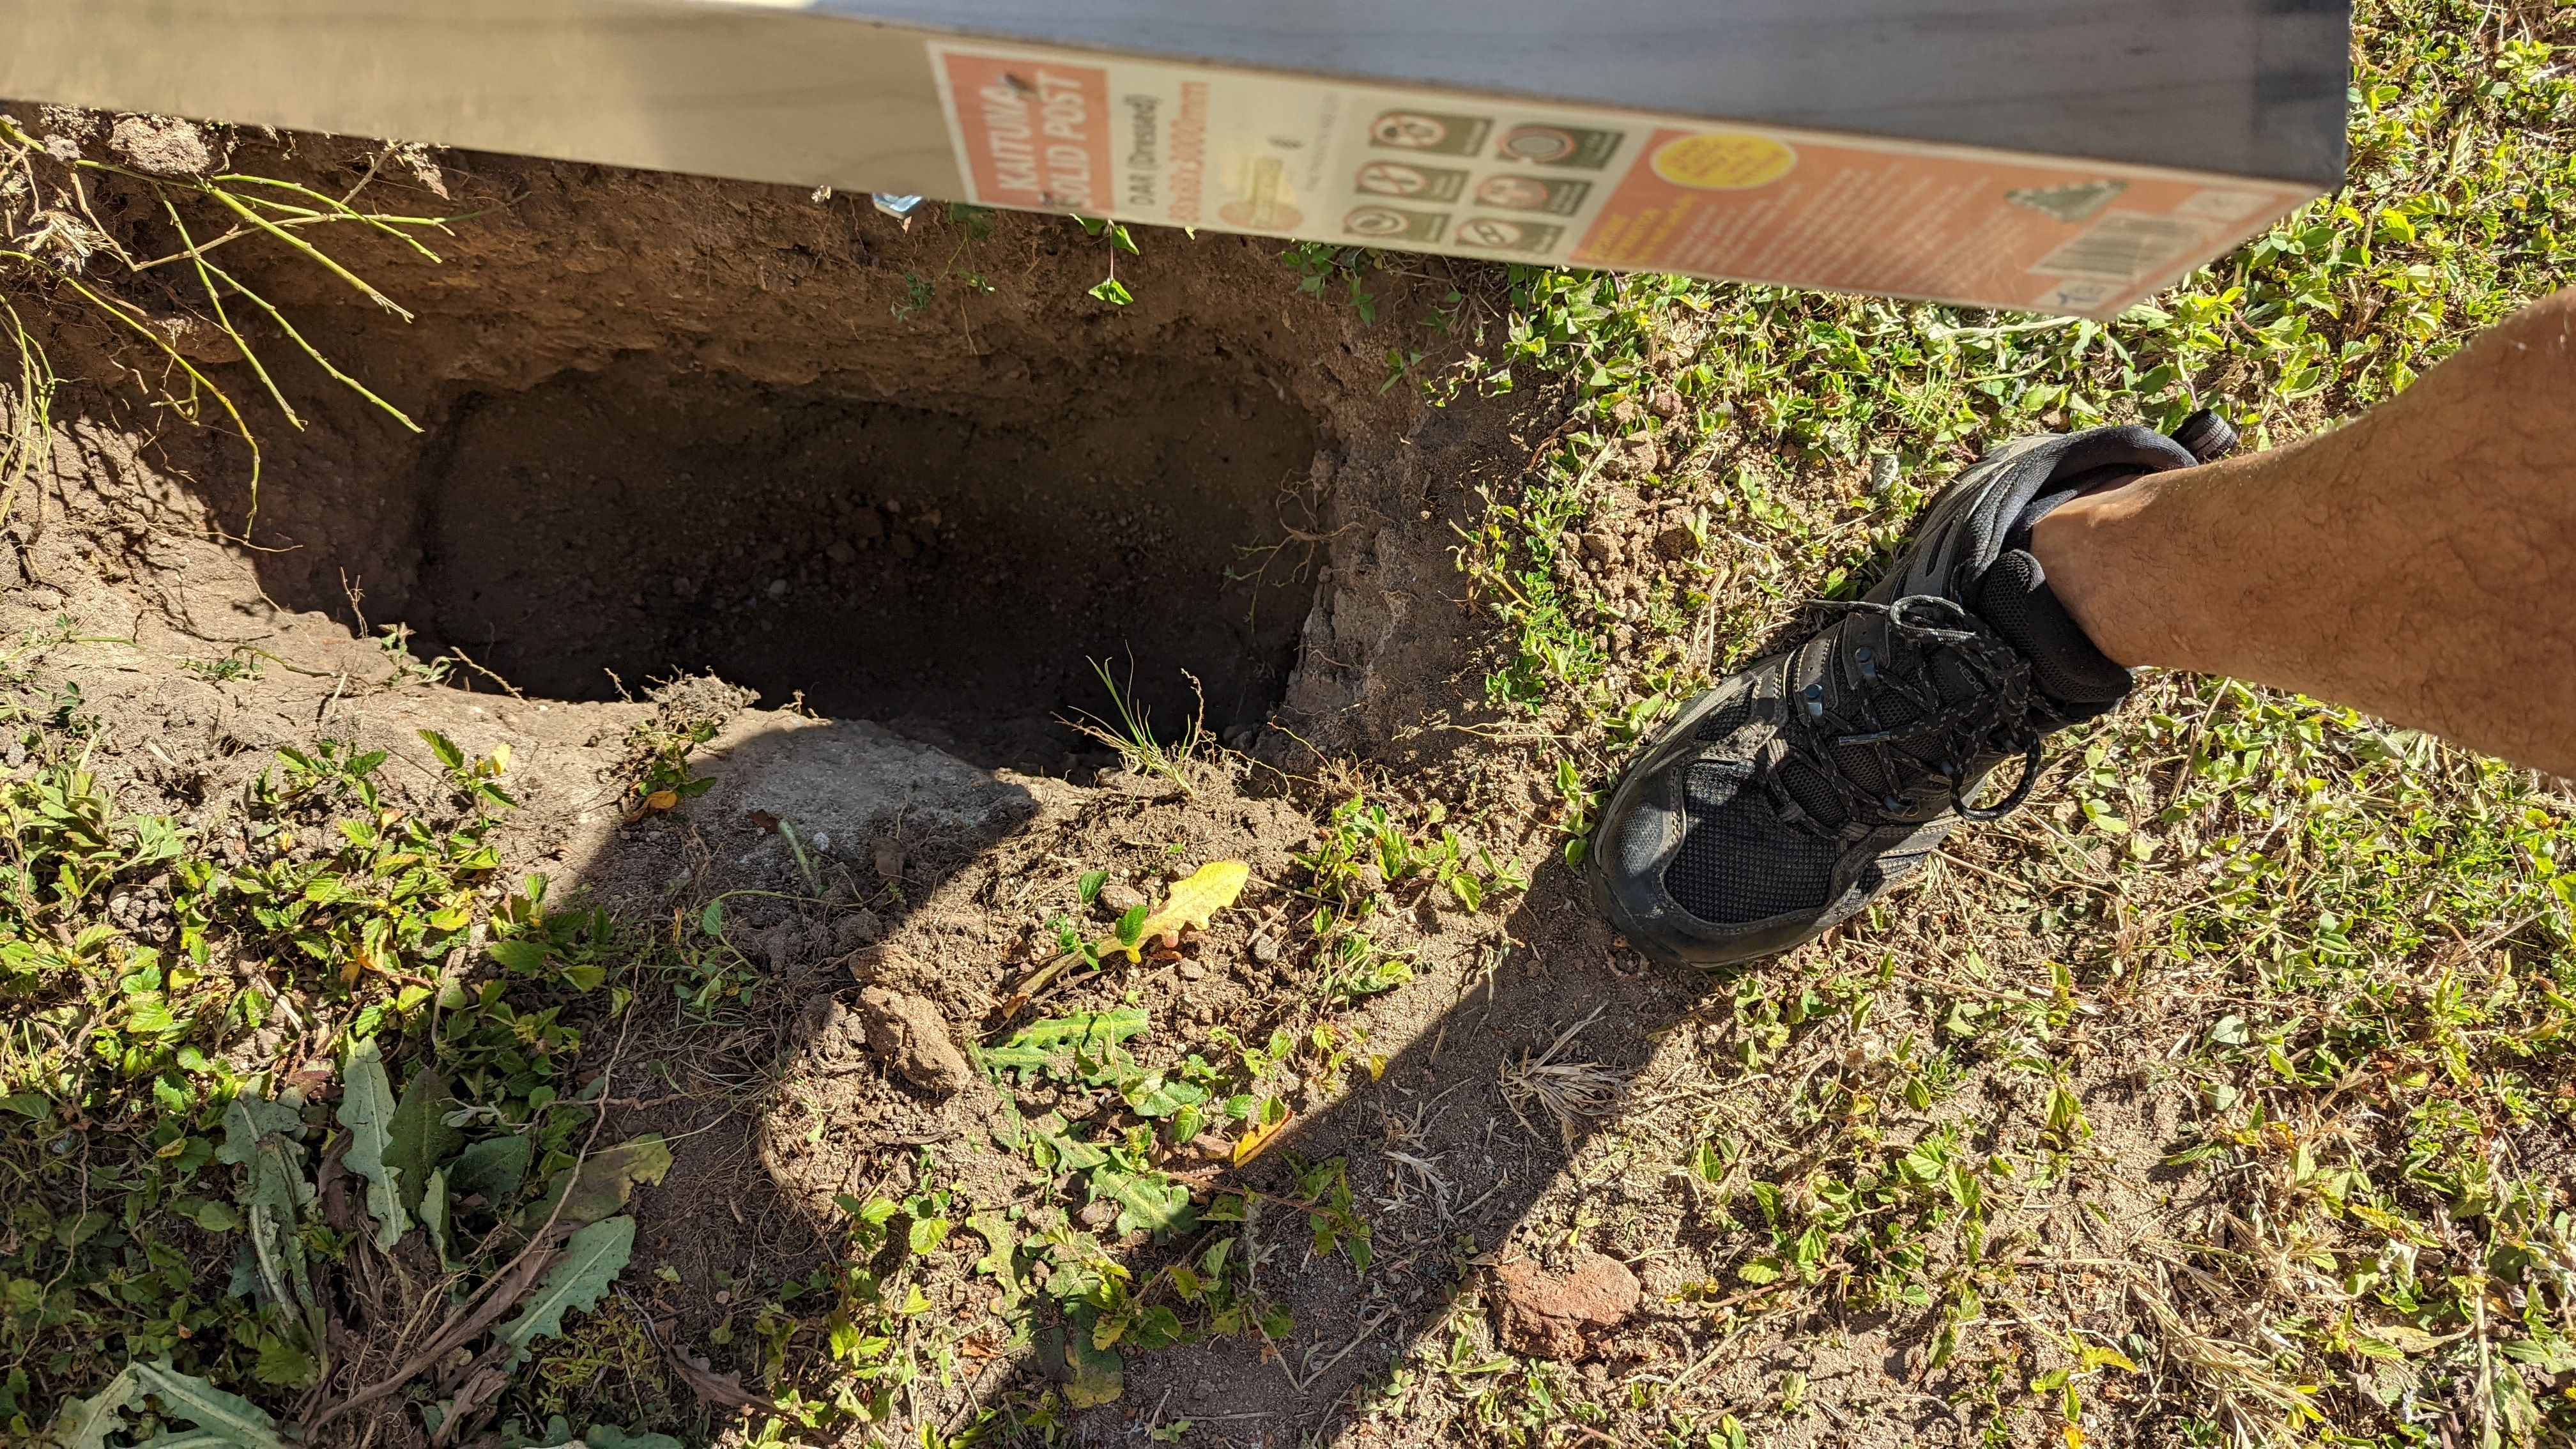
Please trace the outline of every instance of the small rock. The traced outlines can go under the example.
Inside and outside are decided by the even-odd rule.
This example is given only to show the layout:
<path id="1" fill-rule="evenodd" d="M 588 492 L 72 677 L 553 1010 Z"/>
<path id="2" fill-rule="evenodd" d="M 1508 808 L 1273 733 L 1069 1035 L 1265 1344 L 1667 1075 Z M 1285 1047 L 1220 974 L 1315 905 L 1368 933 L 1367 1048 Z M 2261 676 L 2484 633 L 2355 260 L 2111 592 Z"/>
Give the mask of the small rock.
<path id="1" fill-rule="evenodd" d="M 1679 416 L 1683 409 L 1683 400 L 1678 391 L 1670 387 L 1659 387 L 1649 396 L 1648 409 L 1659 418 L 1669 421 Z"/>
<path id="2" fill-rule="evenodd" d="M 847 954 L 876 941 L 883 933 L 882 919 L 872 910 L 862 909 L 839 918 L 833 925 L 833 946 L 836 954 Z"/>
<path id="3" fill-rule="evenodd" d="M 847 540 L 836 539 L 826 546 L 825 552 L 829 560 L 835 564 L 845 565 L 855 562 L 858 550 Z"/>
<path id="4" fill-rule="evenodd" d="M 1076 1214 L 1085 1225 L 1096 1228 L 1105 1226 L 1115 1219 L 1119 1211 L 1116 1201 L 1105 1198 L 1090 1202 Z"/>
<path id="5" fill-rule="evenodd" d="M 1868 489 L 1871 494 L 1883 494 L 1893 487 L 1899 477 L 1899 461 L 1895 454 L 1881 452 L 1871 455 Z"/>
<path id="6" fill-rule="evenodd" d="M 1580 539 L 1580 549 L 1585 556 L 1599 563 L 1615 562 L 1621 556 L 1622 550 L 1619 539 L 1605 530 L 1593 530 L 1583 534 Z"/>
<path id="7" fill-rule="evenodd" d="M 1113 916 L 1120 916 L 1140 905 L 1147 904 L 1143 893 L 1130 883 L 1112 880 L 1103 884 L 1096 898 L 1099 905 Z"/>
<path id="8" fill-rule="evenodd" d="M 950 1038 L 948 1024 L 935 1006 L 922 998 L 872 985 L 861 992 L 859 1005 L 868 1047 L 908 1081 L 945 1098 L 970 1084 L 972 1071 Z"/>
<path id="9" fill-rule="evenodd" d="M 790 586 L 788 581 L 782 577 L 770 581 L 766 591 L 771 598 L 784 598 L 789 591 Z"/>
<path id="10" fill-rule="evenodd" d="M 1254 960 L 1265 964 L 1274 963 L 1280 958 L 1281 949 L 1277 941 L 1265 934 L 1256 936 L 1250 941 L 1249 950 Z"/>
<path id="11" fill-rule="evenodd" d="M 1203 979 L 1207 973 L 1205 967 L 1199 963 L 1185 960 L 1176 967 L 1177 976 L 1186 981 L 1197 981 Z"/>
<path id="12" fill-rule="evenodd" d="M 1532 1261 L 1508 1262 L 1497 1269 L 1500 1338 L 1509 1351 L 1565 1362 L 1576 1362 L 1592 1353 L 1591 1333 L 1619 1325 L 1637 1310 L 1641 1288 L 1633 1272 L 1617 1260 L 1588 1251 L 1580 1255 L 1569 1273 L 1550 1273 Z"/>

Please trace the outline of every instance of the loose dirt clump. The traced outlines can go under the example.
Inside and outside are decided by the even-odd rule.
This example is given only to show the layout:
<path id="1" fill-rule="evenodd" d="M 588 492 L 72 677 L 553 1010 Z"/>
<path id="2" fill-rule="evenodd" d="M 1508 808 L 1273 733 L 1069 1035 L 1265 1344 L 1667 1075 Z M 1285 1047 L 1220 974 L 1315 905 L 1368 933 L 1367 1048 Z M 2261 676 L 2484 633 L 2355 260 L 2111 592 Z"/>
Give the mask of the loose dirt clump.
<path id="1" fill-rule="evenodd" d="M 951 1038 L 952 1029 L 936 1007 L 922 998 L 872 985 L 859 992 L 857 1017 L 868 1048 L 893 1072 L 936 1097 L 945 1098 L 965 1089 L 974 1079 L 973 1072 Z"/>
<path id="2" fill-rule="evenodd" d="M 1495 1270 L 1498 1290 L 1498 1331 L 1501 1342 L 1509 1351 L 1571 1363 L 1591 1356 L 1595 1333 L 1620 1326 L 1638 1309 L 1640 1282 L 1626 1265 L 1599 1253 L 1582 1253 L 1561 1272 L 1551 1272 L 1537 1263 L 1526 1261 L 1503 1264 Z"/>

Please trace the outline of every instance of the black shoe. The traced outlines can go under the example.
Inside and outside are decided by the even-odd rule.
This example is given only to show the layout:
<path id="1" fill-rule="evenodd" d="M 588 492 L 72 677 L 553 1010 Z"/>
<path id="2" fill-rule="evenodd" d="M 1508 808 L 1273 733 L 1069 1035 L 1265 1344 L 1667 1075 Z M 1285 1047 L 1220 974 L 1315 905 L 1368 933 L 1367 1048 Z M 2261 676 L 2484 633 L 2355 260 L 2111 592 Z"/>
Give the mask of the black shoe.
<path id="1" fill-rule="evenodd" d="M 2221 418 L 2197 412 L 2169 437 L 2137 425 L 2018 440 L 1969 468 L 1926 513 L 1911 548 L 1863 601 L 1830 605 L 1838 617 L 1798 645 L 1744 668 L 1692 703 L 1631 766 L 1602 814 L 1587 853 L 1596 908 L 1636 947 L 1668 962 L 1715 967 L 1783 951 L 1820 935 L 1917 870 L 1959 819 L 1992 819 L 2020 805 L 2038 776 L 2044 735 L 2112 708 L 2129 690 L 2128 671 L 2100 653 L 2055 598 L 2027 544 L 2032 523 L 2069 499 L 2140 475 L 2222 457 L 2236 440 Z M 1971 804 L 1989 770 L 2019 757 L 2020 782 L 1996 804 Z"/>

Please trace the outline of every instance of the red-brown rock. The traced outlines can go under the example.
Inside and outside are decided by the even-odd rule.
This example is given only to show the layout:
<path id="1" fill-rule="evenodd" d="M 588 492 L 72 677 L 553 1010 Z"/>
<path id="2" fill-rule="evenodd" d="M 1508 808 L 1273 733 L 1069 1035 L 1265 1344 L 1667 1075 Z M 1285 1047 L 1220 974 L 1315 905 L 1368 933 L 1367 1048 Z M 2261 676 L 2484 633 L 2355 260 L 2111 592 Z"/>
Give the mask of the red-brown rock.
<path id="1" fill-rule="evenodd" d="M 1531 1260 L 1508 1263 L 1497 1268 L 1499 1331 L 1503 1346 L 1512 1352 L 1559 1361 L 1577 1361 L 1592 1353 L 1592 1335 L 1623 1322 L 1636 1311 L 1641 1294 L 1638 1279 L 1622 1262 L 1589 1251 L 1579 1256 L 1567 1273 L 1550 1273 Z"/>

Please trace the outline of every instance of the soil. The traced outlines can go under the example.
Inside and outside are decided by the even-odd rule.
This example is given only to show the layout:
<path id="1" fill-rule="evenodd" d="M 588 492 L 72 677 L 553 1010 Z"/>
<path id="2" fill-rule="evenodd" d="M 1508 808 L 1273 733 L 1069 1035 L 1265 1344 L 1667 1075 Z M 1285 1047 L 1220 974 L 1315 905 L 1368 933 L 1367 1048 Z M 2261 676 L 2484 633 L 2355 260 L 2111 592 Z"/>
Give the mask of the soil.
<path id="1" fill-rule="evenodd" d="M 1511 477 L 1554 417 L 1546 394 L 1435 409 L 1383 384 L 1386 330 L 1304 292 L 1267 244 L 1146 232 L 1119 271 L 1139 300 L 1114 310 L 1085 295 L 1107 251 L 1045 218 L 885 219 L 859 199 L 479 155 L 446 155 L 417 181 L 377 175 L 406 208 L 460 215 L 434 264 L 378 237 L 335 237 L 335 255 L 416 314 L 406 324 L 297 260 L 238 249 L 231 265 L 419 431 L 308 371 L 281 379 L 304 429 L 259 409 L 260 485 L 239 442 L 140 405 L 118 340 L 66 307 L 43 337 L 64 373 L 51 470 L 11 523 L 18 581 L 0 597 L 0 629 L 26 632 L 68 613 L 133 641 L 51 654 L 39 677 L 77 680 L 102 726 L 93 764 L 137 807 L 211 819 L 277 747 L 326 736 L 386 750 L 425 789 L 437 778 L 417 730 L 514 750 L 508 859 L 637 923 L 668 919 L 672 900 L 750 890 L 726 935 L 767 976 L 751 1009 L 714 1034 L 665 1019 L 616 1075 L 617 1133 L 660 1129 L 677 1145 L 673 1173 L 639 1198 L 638 1283 L 653 1284 L 682 1350 L 739 1370 L 702 1335 L 728 1317 L 717 1284 L 803 1273 L 834 1258 L 841 1193 L 894 1185 L 923 1145 L 948 1142 L 970 1198 L 1004 1202 L 1030 1169 L 980 1143 L 997 1099 L 954 1067 L 1087 868 L 1111 869 L 1110 899 L 1158 891 L 1176 862 L 1245 858 L 1255 885 L 1178 958 L 1063 989 L 1048 1009 L 1137 1003 L 1178 1027 L 1151 1045 L 1165 1055 L 1219 1025 L 1258 1041 L 1315 985 L 1313 964 L 1283 953 L 1293 862 L 1348 770 L 1451 762 L 1483 713 L 1471 649 L 1482 637 L 1447 554 L 1477 483 Z M 1348 1020 L 1388 1062 L 1380 1088 L 1284 1081 L 1300 1120 L 1250 1180 L 1284 1192 L 1289 1153 L 1321 1159 L 1396 1131 L 1455 1179 L 1439 1194 L 1363 1169 L 1381 1256 L 1369 1275 L 1302 1253 L 1293 1221 L 1269 1226 L 1259 1276 L 1300 1325 L 1279 1352 L 1238 1341 L 1179 1348 L 1133 1365 L 1126 1399 L 1085 1419 L 1084 1439 L 1118 1437 L 1136 1404 L 1163 1401 L 1275 1439 L 1344 1421 L 1349 1391 L 1441 1313 L 1467 1254 L 1489 1262 L 1562 1162 L 1554 1128 L 1525 1129 L 1493 1094 L 1501 1066 L 1606 1000 L 1590 1039 L 1617 1065 L 1698 983 L 1610 973 L 1609 939 L 1552 880 L 1508 924 L 1423 904 L 1391 933 L 1421 974 Z M 723 721 L 698 763 L 717 787 L 679 812 L 626 823 L 627 733 L 658 712 Z M 1202 707 L 1214 749 L 1192 795 L 1135 774 L 1067 720 L 1113 717 L 1095 659 L 1167 737 Z M 243 166 L 339 189 L 379 168 L 381 148 L 325 137 L 202 137 Z M 173 293 L 170 326 L 237 399 L 261 386 Z M 924 1394 L 942 1422 L 1036 1368 L 988 1349 L 983 1373 Z M 1406 317 L 1458 277 L 1377 278 L 1378 305 Z M 137 252 L 176 240 L 104 186 L 99 203 Z M 191 135 L 157 123 L 123 138 L 184 169 Z M 214 679 L 184 666 L 229 656 L 270 661 L 257 677 Z M 831 879 L 818 896 L 780 821 Z M 1541 954 L 1499 977 L 1507 936 Z M 417 665 L 444 654 L 462 663 L 442 682 Z M 1518 827 L 1546 845 L 1523 790 Z"/>
<path id="2" fill-rule="evenodd" d="M 1220 1027 L 1257 1042 L 1322 987 L 1290 884 L 1325 812 L 1350 794 L 1451 811 L 1469 845 L 1536 867 L 1529 891 L 1479 915 L 1423 891 L 1380 929 L 1416 976 L 1339 1018 L 1381 1070 L 1272 1080 L 1296 1113 L 1281 1141 L 1230 1181 L 1290 1198 L 1295 1161 L 1345 1157 L 1377 1259 L 1363 1274 L 1283 1212 L 1246 1226 L 1256 1283 L 1294 1317 L 1291 1337 L 1213 1339 L 1131 1359 L 1123 1398 L 1073 1420 L 1078 1442 L 1112 1443 L 1188 1418 L 1187 1443 L 1429 1442 L 1446 1430 L 1369 1407 L 1395 1361 L 1455 1327 L 1497 1280 L 1527 1343 L 1586 1360 L 1586 1392 L 1713 1362 L 1701 1262 L 1741 1246 L 1700 1186 L 1596 1120 L 1532 1118 L 1505 1079 L 1552 1045 L 1625 1087 L 1636 1111 L 1733 1121 L 1697 1066 L 1732 1049 L 1721 982 L 1648 966 L 1597 923 L 1562 864 L 1538 765 L 1497 749 L 1481 681 L 1497 637 L 1467 600 L 1450 552 L 1483 484 L 1509 484 L 1562 417 L 1546 387 L 1435 408 L 1385 378 L 1385 353 L 1449 291 L 1499 285 L 1477 270 L 1376 274 L 1379 324 L 1302 290 L 1268 243 L 1140 232 L 1124 309 L 1088 297 L 1108 250 L 1052 218 L 887 219 L 861 199 L 481 155 L 445 155 L 415 176 L 358 141 L 231 134 L 232 163 L 339 189 L 366 173 L 407 205 L 459 216 L 433 264 L 380 237 L 336 236 L 337 256 L 416 314 L 407 325 L 308 265 L 240 247 L 234 264 L 328 355 L 420 425 L 415 433 L 306 368 L 283 380 L 306 428 L 257 412 L 266 458 L 256 506 L 241 445 L 138 403 L 111 339 L 67 308 L 47 338 L 65 372 L 51 470 L 14 515 L 0 630 L 23 634 L 65 614 L 121 640 L 48 654 L 38 688 L 75 680 L 101 724 L 94 764 L 136 807 L 210 819 L 276 747 L 325 735 L 391 751 L 409 775 L 435 780 L 418 728 L 515 753 L 509 857 L 650 931 L 732 892 L 723 932 L 760 984 L 711 1026 L 649 1001 L 613 1066 L 611 1133 L 665 1132 L 675 1169 L 641 1196 L 633 1292 L 694 1369 L 598 1386 L 597 1410 L 740 1433 L 723 1393 L 686 1386 L 759 1368 L 726 1285 L 781 1281 L 840 1261 L 844 1194 L 905 1193 L 926 1150 L 968 1205 L 1003 1206 L 1037 1186 L 1027 1158 L 995 1149 L 996 1087 L 957 1068 L 1098 869 L 1106 902 L 1148 897 L 1199 861 L 1246 860 L 1252 886 L 1181 950 L 1071 981 L 1045 1010 L 1141 1006 L 1160 1027 L 1135 1045 L 1148 1066 L 1170 1065 Z M 1819 1302 L 1813 1323 L 1769 1325 L 1675 1402 L 1753 1404 L 1790 1364 L 1829 1410 L 1772 1442 L 1824 1443 L 1838 1422 L 1883 1426 L 1868 1442 L 1965 1442 L 1947 1401 L 1967 1380 L 1919 1371 L 1923 1321 L 1847 1318 Z M 1031 1347 L 970 1335 L 951 1371 L 911 1386 L 902 1437 L 949 1429 L 1049 1375 Z M 724 722 L 700 763 L 717 788 L 671 813 L 627 821 L 628 731 L 662 712 Z M 1184 792 L 1062 723 L 1113 711 L 1090 661 L 1103 660 L 1168 738 L 1200 706 L 1219 737 Z M 1679 562 L 1672 520 L 1634 490 L 1613 490 L 1583 551 L 1614 597 Z M 932 1312 L 972 1316 L 989 1293 L 958 1260 L 931 1285 Z M 99 201 L 138 251 L 172 241 L 106 187 Z M 257 678 L 211 679 L 184 666 L 250 650 L 275 663 Z M 1098 1111 L 1098 1099 L 1039 1089 L 1022 1110 Z M 243 362 L 206 362 L 237 399 L 261 396 Z M 1119 1246 L 1142 1278 L 1173 1250 L 1138 1237 Z M 365 1435 L 417 1442 L 391 1403 Z M 2087 1102 L 2101 1133 L 2128 1131 L 2117 1101 Z M 1823 1056 L 1777 1073 L 1870 1071 Z M 418 663 L 451 652 L 467 662 L 435 682 Z"/>

